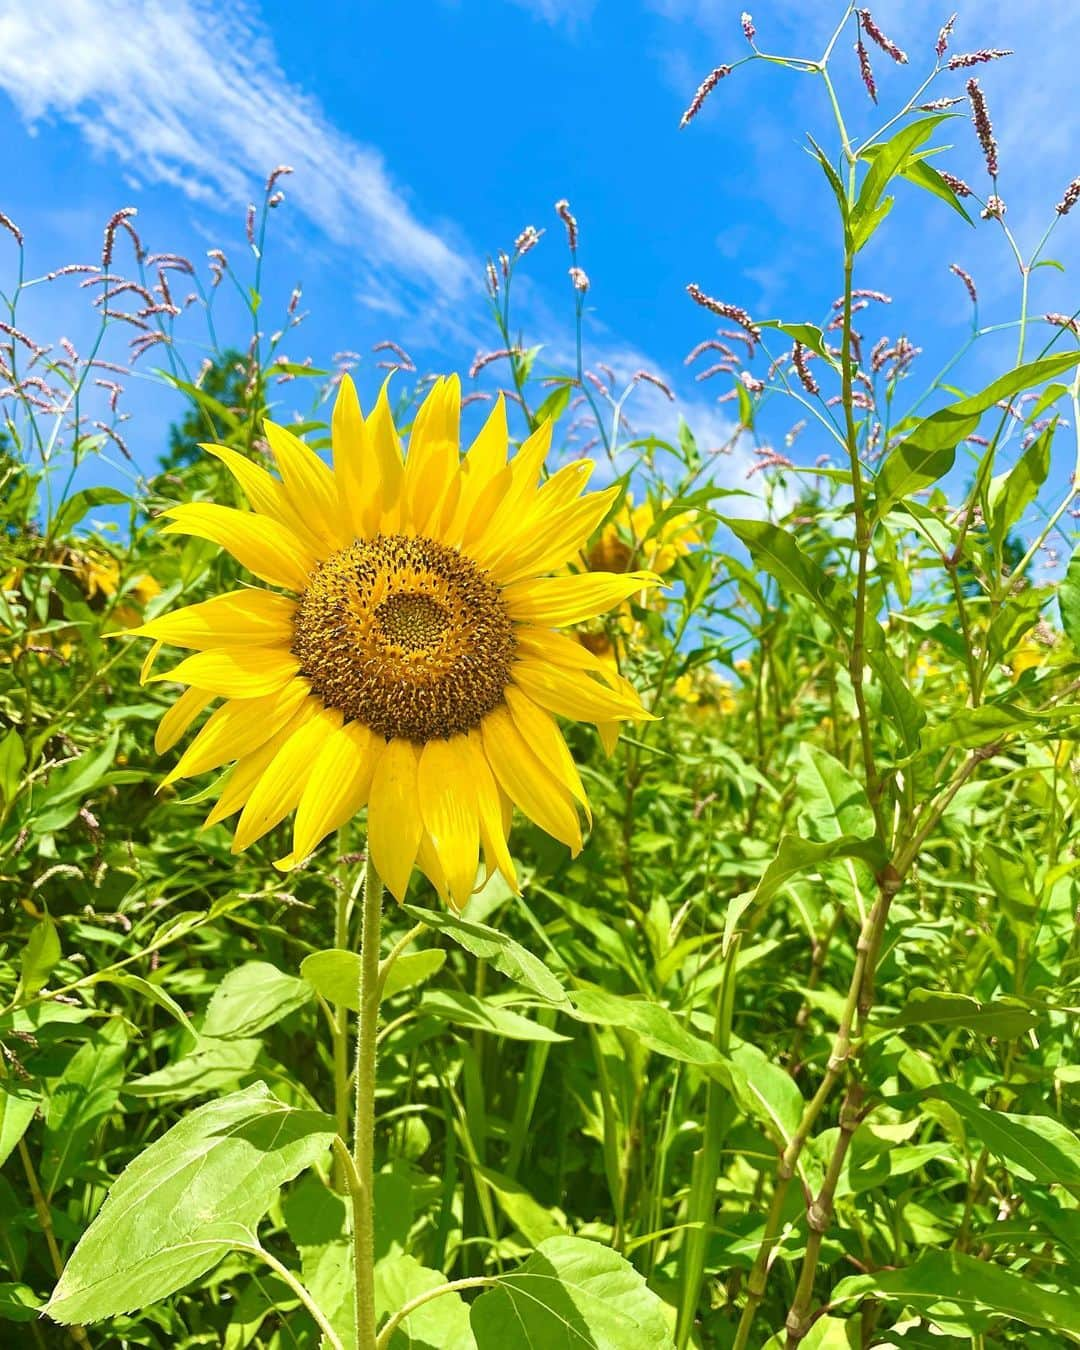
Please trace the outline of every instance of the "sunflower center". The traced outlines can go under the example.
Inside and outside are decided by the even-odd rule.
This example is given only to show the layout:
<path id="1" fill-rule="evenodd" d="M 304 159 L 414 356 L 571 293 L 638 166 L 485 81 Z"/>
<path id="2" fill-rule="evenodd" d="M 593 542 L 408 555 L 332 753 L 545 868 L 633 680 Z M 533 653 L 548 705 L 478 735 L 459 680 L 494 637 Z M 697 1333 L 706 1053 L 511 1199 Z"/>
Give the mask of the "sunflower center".
<path id="1" fill-rule="evenodd" d="M 292 651 L 302 665 L 300 670 L 322 702 L 388 738 L 403 737 L 419 743 L 468 731 L 502 702 L 515 645 L 512 622 L 491 575 L 454 548 L 426 538 L 382 535 L 355 543 L 330 557 L 314 572 L 297 608 Z"/>

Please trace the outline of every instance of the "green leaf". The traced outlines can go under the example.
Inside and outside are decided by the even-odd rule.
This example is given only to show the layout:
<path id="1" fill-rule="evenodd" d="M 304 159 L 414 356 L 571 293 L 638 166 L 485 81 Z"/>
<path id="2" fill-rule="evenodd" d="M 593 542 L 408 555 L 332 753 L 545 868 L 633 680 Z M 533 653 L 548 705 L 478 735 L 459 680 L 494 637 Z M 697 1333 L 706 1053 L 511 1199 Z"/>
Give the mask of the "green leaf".
<path id="1" fill-rule="evenodd" d="M 856 1350 L 862 1339 L 858 1324 L 854 1319 L 848 1320 L 827 1315 L 818 1317 L 799 1344 L 800 1350 Z M 767 1341 L 762 1350 L 786 1350 L 788 1339 L 786 1331 L 779 1331 Z"/>
<path id="2" fill-rule="evenodd" d="M 0 803 L 6 803 L 13 800 L 20 781 L 20 777 L 26 761 L 26 753 L 22 737 L 17 728 L 12 727 L 0 742 Z"/>
<path id="3" fill-rule="evenodd" d="M 1039 1019 L 1033 1011 L 1019 1002 L 1003 999 L 983 1003 L 967 995 L 916 988 L 910 992 L 902 1011 L 887 1024 L 895 1028 L 926 1024 L 949 1027 L 959 1027 L 984 1035 L 1012 1039 L 1023 1034 L 1037 1025 Z"/>
<path id="4" fill-rule="evenodd" d="M 12 1282 L 2 1282 L 0 1286 L 0 1321 L 21 1322 L 37 1321 L 41 1301 L 28 1285 Z"/>
<path id="5" fill-rule="evenodd" d="M 78 490 L 60 506 L 54 518 L 51 532 L 53 537 L 61 539 L 77 525 L 89 511 L 99 506 L 133 503 L 133 499 L 127 494 L 117 489 L 103 486 L 96 486 Z"/>
<path id="6" fill-rule="evenodd" d="M 425 982 L 442 968 L 446 959 L 446 952 L 438 948 L 400 955 L 389 970 L 382 991 L 382 997 L 387 998 Z"/>
<path id="7" fill-rule="evenodd" d="M 831 1309 L 869 1297 L 911 1309 L 925 1317 L 982 1331 L 988 1316 L 999 1315 L 1033 1327 L 1045 1328 L 1077 1341 L 1080 1324 L 1080 1294 L 1056 1292 L 1043 1288 L 1026 1275 L 959 1253 L 937 1250 L 925 1253 L 913 1266 L 845 1278 L 833 1289 L 830 1302 Z"/>
<path id="8" fill-rule="evenodd" d="M 338 948 L 310 954 L 301 964 L 301 975 L 327 1002 L 355 1011 L 359 1010 L 360 957 L 354 952 Z M 445 962 L 446 954 L 441 948 L 400 955 L 390 969 L 382 991 L 382 998 L 386 998 L 425 981 L 440 970 Z"/>
<path id="9" fill-rule="evenodd" d="M 477 958 L 486 960 L 502 973 L 546 1001 L 557 1004 L 566 1002 L 566 992 L 556 977 L 540 959 L 502 932 L 481 923 L 465 920 L 451 914 L 432 911 L 410 905 L 402 905 L 403 910 L 415 920 L 443 933 Z"/>
<path id="10" fill-rule="evenodd" d="M 915 157 L 904 166 L 901 172 L 901 176 L 944 201 L 969 224 L 974 226 L 975 222 L 962 205 L 956 194 L 945 180 L 942 174 L 921 158 Z"/>
<path id="11" fill-rule="evenodd" d="M 864 788 L 844 766 L 828 752 L 808 742 L 802 742 L 799 751 L 800 761 L 797 773 L 797 783 L 803 822 L 810 840 L 825 842 L 845 835 L 861 838 L 872 836 L 876 827 L 873 814 Z"/>
<path id="12" fill-rule="evenodd" d="M 62 953 L 56 926 L 52 919 L 45 915 L 32 929 L 20 956 L 21 970 L 20 988 L 24 999 L 28 999 L 45 986 L 52 971 L 61 959 Z"/>
<path id="13" fill-rule="evenodd" d="M 5 1162 L 15 1148 L 33 1119 L 40 1100 L 37 1094 L 9 1079 L 7 1083 L 0 1083 L 0 1167 Z"/>
<path id="14" fill-rule="evenodd" d="M 566 1233 L 565 1224 L 558 1219 L 551 1208 L 540 1205 L 520 1182 L 493 1169 L 471 1162 L 472 1171 L 490 1187 L 500 1207 L 507 1218 L 532 1246 L 538 1246 L 543 1240 Z"/>
<path id="15" fill-rule="evenodd" d="M 1062 627 L 1072 644 L 1075 651 L 1080 655 L 1080 546 L 1071 557 L 1058 591 L 1058 601 Z"/>
<path id="16" fill-rule="evenodd" d="M 556 423 L 565 411 L 570 399 L 572 387 L 572 382 L 568 380 L 560 383 L 548 394 L 534 412 L 534 421 L 538 425 L 549 419 Z"/>
<path id="17" fill-rule="evenodd" d="M 950 404 L 925 418 L 886 456 L 875 484 L 876 514 L 880 519 L 897 502 L 936 481 L 951 469 L 957 445 L 976 429 L 982 414 L 996 404 L 1068 370 L 1080 362 L 1080 351 L 1052 355 L 1018 367 L 997 379 L 978 394 Z"/>
<path id="18" fill-rule="evenodd" d="M 931 116 L 916 120 L 899 129 L 889 140 L 877 148 L 851 213 L 850 226 L 854 251 L 861 249 L 872 235 L 884 214 L 881 209 L 883 193 L 891 180 L 905 168 L 913 152 L 927 140 L 937 125 L 944 119 L 940 116 Z"/>
<path id="19" fill-rule="evenodd" d="M 784 593 L 792 592 L 805 596 L 835 626 L 840 625 L 835 581 L 801 550 L 793 534 L 769 522 L 719 517 L 749 550 L 754 561 L 776 579 Z"/>
<path id="20" fill-rule="evenodd" d="M 826 177 L 837 201 L 846 238 L 850 235 L 849 218 L 849 204 L 844 186 L 836 170 L 824 152 L 811 135 L 807 134 L 813 153 Z"/>
<path id="21" fill-rule="evenodd" d="M 122 1090 L 127 1094 L 140 1097 L 180 1100 L 203 1095 L 225 1087 L 231 1087 L 252 1070 L 262 1046 L 259 1039 L 207 1039 L 198 1043 L 193 1051 L 161 1069 L 129 1081 Z"/>
<path id="22" fill-rule="evenodd" d="M 299 1110 L 283 1105 L 262 1082 L 196 1109 L 151 1144 L 124 1170 L 71 1256 L 45 1311 L 60 1324 L 90 1323 L 157 1303 L 212 1268 L 239 1242 L 252 1240 L 254 1229 L 273 1202 L 281 1186 L 323 1157 L 335 1132 L 334 1120 L 319 1112 Z"/>
<path id="23" fill-rule="evenodd" d="M 755 890 L 750 893 L 752 903 L 759 904 L 771 899 L 783 885 L 796 876 L 818 867 L 822 863 L 838 857 L 853 857 L 861 859 L 876 870 L 881 868 L 887 860 L 880 843 L 876 840 L 844 835 L 822 842 L 807 840 L 796 834 L 782 834 L 776 854 L 767 867 Z"/>
<path id="24" fill-rule="evenodd" d="M 123 1078 L 127 1046 L 127 1034 L 120 1020 L 108 1024 L 76 1051 L 59 1078 L 50 1082 L 45 1120 L 44 1143 L 40 1170 L 43 1187 L 49 1197 L 66 1181 L 73 1176 L 84 1159 L 89 1144 L 105 1119 L 116 1107 Z"/>
<path id="25" fill-rule="evenodd" d="M 93 984 L 106 983 L 129 989 L 162 1008 L 178 1021 L 193 1038 L 198 1036 L 195 1028 L 185 1012 L 171 995 L 160 986 L 144 978 L 126 971 L 104 972 L 94 978 Z"/>
<path id="26" fill-rule="evenodd" d="M 712 1044 L 688 1031 L 683 1024 L 669 1009 L 651 1001 L 619 995 L 595 988 L 575 990 L 572 996 L 572 1015 L 581 1021 L 630 1030 L 646 1048 L 672 1059 L 705 1067 L 713 1067 L 719 1062 L 719 1054 Z"/>
<path id="27" fill-rule="evenodd" d="M 944 1101 L 958 1113 L 966 1126 L 994 1156 L 1005 1162 L 1020 1179 L 1049 1185 L 1080 1186 L 1080 1139 L 1060 1121 L 1053 1117 L 1007 1113 L 989 1108 L 959 1086 L 940 1082 L 923 1093 L 924 1098 Z"/>
<path id="28" fill-rule="evenodd" d="M 454 1025 L 469 1027 L 513 1040 L 558 1042 L 570 1039 L 509 1009 L 462 992 L 439 989 L 425 992 L 419 1010 Z"/>
<path id="29" fill-rule="evenodd" d="M 555 1346 L 602 1350 L 669 1350 L 673 1343 L 662 1301 L 647 1286 L 643 1277 L 619 1254 L 597 1243 L 574 1237 L 555 1237 L 543 1242 L 518 1270 L 497 1277 L 497 1287 L 481 1295 L 471 1306 L 470 1318 L 478 1350 L 552 1350 Z"/>
<path id="30" fill-rule="evenodd" d="M 758 326 L 764 328 L 773 328 L 784 334 L 825 360 L 835 367 L 836 361 L 826 348 L 822 329 L 807 323 L 790 323 L 777 320 L 760 321 Z"/>
<path id="31" fill-rule="evenodd" d="M 990 510 L 989 534 L 995 550 L 999 552 L 1009 529 L 1018 522 L 1029 505 L 1033 502 L 1049 471 L 1053 438 L 1057 423 L 1055 419 L 1027 448 L 1012 469 L 1000 478 L 992 481 L 989 494 Z"/>
<path id="32" fill-rule="evenodd" d="M 400 1323 L 390 1340 L 388 1350 L 475 1350 L 476 1342 L 471 1328 L 469 1307 L 457 1291 L 450 1291 L 423 1304 Z M 440 1272 L 424 1267 L 410 1255 L 394 1255 L 379 1261 L 375 1267 L 375 1293 L 376 1315 L 379 1320 L 396 1312 L 407 1303 L 425 1293 L 447 1283 L 447 1278 Z"/>
<path id="33" fill-rule="evenodd" d="M 724 1061 L 716 1074 L 731 1088 L 744 1111 L 760 1119 L 781 1147 L 786 1146 L 798 1127 L 805 1104 L 798 1087 L 787 1071 L 755 1045 L 744 1041 L 733 1048 L 729 1061 Z"/>
<path id="34" fill-rule="evenodd" d="M 201 1031 L 204 1038 L 237 1039 L 250 1037 L 281 1020 L 310 999 L 310 989 L 304 980 L 289 975 L 267 962 L 253 961 L 229 971 L 220 982 L 209 1003 Z"/>

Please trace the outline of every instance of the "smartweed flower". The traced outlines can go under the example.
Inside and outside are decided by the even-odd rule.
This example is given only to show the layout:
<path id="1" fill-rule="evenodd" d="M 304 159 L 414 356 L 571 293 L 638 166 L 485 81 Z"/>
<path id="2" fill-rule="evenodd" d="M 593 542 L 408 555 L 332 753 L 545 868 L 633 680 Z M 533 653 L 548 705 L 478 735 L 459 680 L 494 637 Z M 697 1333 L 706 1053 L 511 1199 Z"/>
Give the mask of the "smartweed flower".
<path id="1" fill-rule="evenodd" d="M 607 513 L 618 487 L 582 496 L 592 465 L 576 461 L 537 484 L 551 438 L 550 422 L 531 433 L 508 463 L 508 431 L 502 398 L 464 458 L 459 454 L 459 381 L 439 378 L 416 414 L 404 456 L 384 388 L 366 421 L 350 378 L 342 377 L 332 420 L 333 470 L 292 432 L 268 422 L 265 429 L 280 479 L 226 446 L 206 446 L 232 472 L 253 509 L 248 512 L 205 501 L 171 507 L 164 532 L 191 535 L 221 545 L 271 590 L 247 586 L 153 620 L 132 631 L 194 652 L 170 672 L 149 677 L 189 685 L 158 728 L 159 752 L 175 744 L 206 705 L 222 699 L 165 782 L 233 764 L 207 825 L 240 811 L 232 849 L 243 850 L 294 811 L 292 850 L 277 866 L 292 868 L 366 804 L 369 855 L 393 894 L 401 900 L 416 865 L 446 899 L 461 907 L 476 885 L 480 849 L 487 867 L 517 885 L 506 841 L 512 804 L 576 853 L 583 843 L 577 807 L 589 808 L 580 777 L 552 713 L 597 724 L 649 717 L 633 689 L 560 630 L 595 617 L 657 580 L 653 573 L 570 573 L 566 569 Z"/>

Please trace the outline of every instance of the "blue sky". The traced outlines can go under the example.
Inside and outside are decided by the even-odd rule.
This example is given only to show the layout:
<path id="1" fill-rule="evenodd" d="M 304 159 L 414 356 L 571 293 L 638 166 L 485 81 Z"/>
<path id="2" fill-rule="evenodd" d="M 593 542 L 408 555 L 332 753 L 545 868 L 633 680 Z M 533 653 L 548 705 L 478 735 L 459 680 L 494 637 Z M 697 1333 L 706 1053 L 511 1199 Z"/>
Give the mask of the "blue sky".
<path id="1" fill-rule="evenodd" d="M 714 401 L 725 386 L 695 383 L 682 357 L 714 327 L 683 291 L 688 280 L 763 317 L 820 320 L 837 291 L 837 234 L 826 186 L 800 147 L 806 128 L 835 144 L 820 82 L 755 61 L 723 81 L 690 129 L 678 131 L 679 114 L 710 67 L 745 55 L 738 5 L 722 0 L 422 0 L 299 7 L 281 0 L 221 8 L 195 0 L 120 0 L 106 9 L 92 0 L 41 0 L 0 8 L 0 111 L 8 133 L 1 207 L 27 234 L 30 275 L 70 262 L 99 260 L 102 222 L 121 204 L 138 206 L 138 228 L 151 249 L 182 252 L 204 266 L 206 248 L 219 245 L 242 266 L 244 210 L 274 163 L 293 164 L 267 257 L 267 328 L 298 281 L 310 316 L 284 345 L 290 357 L 323 363 L 344 347 L 366 354 L 356 376 L 366 399 L 382 377 L 368 349 L 383 337 L 402 342 L 423 369 L 466 369 L 477 352 L 495 345 L 482 291 L 482 261 L 532 223 L 548 232 L 522 266 L 519 319 L 557 369 L 572 346 L 572 309 L 564 237 L 551 205 L 568 196 L 582 227 L 582 262 L 592 281 L 586 352 L 627 376 L 643 365 L 672 382 L 686 416 L 707 445 L 724 433 L 727 409 Z M 1080 172 L 1080 113 L 1071 91 L 1080 14 L 1072 0 L 1047 0 L 1037 8 L 1004 0 L 961 0 L 952 51 L 1012 46 L 1015 56 L 980 69 L 1001 148 L 1001 189 L 1022 247 L 1038 238 L 1067 182 Z M 1018 275 L 992 222 L 973 230 L 941 204 L 917 199 L 904 190 L 881 236 L 865 251 L 857 282 L 895 297 L 864 330 L 869 338 L 904 332 L 926 350 L 919 368 L 927 379 L 963 340 L 971 314 L 960 283 L 946 270 L 956 260 L 977 278 L 983 322 L 1007 322 L 1017 315 Z M 950 5 L 893 1 L 873 7 L 879 22 L 912 57 L 902 69 L 874 51 L 882 111 L 874 111 L 859 84 L 849 36 L 838 43 L 835 70 L 853 133 L 872 130 L 931 66 L 933 41 Z M 840 6 L 766 0 L 751 7 L 763 49 L 818 57 Z M 86 333 L 86 293 L 69 280 L 36 290 L 25 307 L 26 324 L 42 342 Z M 1075 309 L 1080 208 L 1060 225 L 1049 253 L 1069 270 L 1041 269 L 1033 285 L 1035 310 Z M 983 190 L 982 160 L 966 116 L 937 138 L 956 147 L 939 161 Z M 968 387 L 984 383 L 1008 363 L 1013 336 L 977 346 L 957 373 Z M 633 422 L 670 432 L 675 415 L 660 395 L 642 388 Z M 149 469 L 159 451 L 160 394 L 153 394 L 157 423 L 140 420 L 136 459 Z M 221 336 L 242 342 L 247 334 L 238 315 L 221 314 Z M 1061 436 L 1053 474 L 1063 488 L 1073 452 Z M 198 365 L 198 323 L 184 320 L 189 360 Z M 961 74 L 944 77 L 933 93 L 963 92 Z M 748 461 L 725 461 L 722 471 L 740 482 Z M 778 440 L 796 412 L 766 427 Z M 829 448 L 805 441 L 802 462 Z"/>

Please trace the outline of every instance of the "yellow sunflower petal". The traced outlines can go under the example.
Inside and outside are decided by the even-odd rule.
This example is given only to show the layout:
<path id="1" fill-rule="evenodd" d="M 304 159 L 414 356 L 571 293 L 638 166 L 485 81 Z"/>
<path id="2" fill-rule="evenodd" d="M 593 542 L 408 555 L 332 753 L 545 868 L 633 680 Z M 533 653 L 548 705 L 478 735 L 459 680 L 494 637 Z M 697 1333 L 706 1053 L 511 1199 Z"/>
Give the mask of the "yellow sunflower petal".
<path id="1" fill-rule="evenodd" d="M 192 777 L 248 755 L 264 743 L 290 720 L 309 692 L 306 681 L 294 680 L 273 693 L 252 699 L 230 700 L 215 710 L 163 782 L 162 787 L 184 777 Z"/>
<path id="2" fill-rule="evenodd" d="M 497 869 L 516 894 L 520 893 L 514 866 L 507 844 L 510 809 L 504 810 L 505 797 L 496 782 L 484 751 L 481 732 L 474 730 L 465 737 L 465 752 L 470 758 L 470 776 L 475 790 L 481 843 L 483 847 L 487 876 Z"/>
<path id="3" fill-rule="evenodd" d="M 153 637 L 171 645 L 202 650 L 210 647 L 236 645 L 289 646 L 293 637 L 293 619 L 296 609 L 296 601 L 278 594 L 253 588 L 219 595 L 204 602 L 173 611 L 127 631 L 133 635 Z"/>
<path id="4" fill-rule="evenodd" d="M 458 418 L 460 403 L 460 385 L 455 375 L 447 380 L 436 381 L 417 413 L 413 425 L 406 458 L 402 491 L 402 523 L 405 528 L 422 535 L 443 503 L 458 468 Z"/>
<path id="5" fill-rule="evenodd" d="M 508 430 L 504 396 L 500 393 L 484 425 L 462 460 L 460 473 L 461 486 L 452 521 L 447 524 L 447 532 L 450 542 L 456 542 L 464 529 L 465 525 L 483 490 L 506 464 L 508 445 Z"/>
<path id="6" fill-rule="evenodd" d="M 321 708 L 289 736 L 271 760 L 252 788 L 236 826 L 232 848 L 233 853 L 242 851 L 281 821 L 297 804 L 310 776 L 319 751 L 327 738 L 341 725 L 342 715 L 338 710 Z"/>
<path id="7" fill-rule="evenodd" d="M 240 487 L 253 510 L 278 522 L 291 531 L 314 556 L 318 556 L 322 547 L 316 535 L 309 530 L 303 518 L 292 508 L 283 484 L 246 456 L 226 446 L 204 443 L 199 447 L 223 463 Z"/>
<path id="8" fill-rule="evenodd" d="M 187 684 L 210 693 L 228 698 L 251 699 L 274 693 L 289 682 L 298 672 L 300 663 L 287 649 L 269 648 L 227 648 L 200 652 L 181 661 L 173 670 L 150 677 L 150 682 L 167 681 Z"/>
<path id="9" fill-rule="evenodd" d="M 381 515 L 377 525 L 385 534 L 396 530 L 399 517 L 399 501 L 404 474 L 401 445 L 390 408 L 388 396 L 389 376 L 381 389 L 375 405 L 365 424 L 369 444 L 378 468 L 379 494 L 378 504 Z"/>
<path id="10" fill-rule="evenodd" d="M 486 520 L 478 519 L 480 512 L 475 510 L 467 528 L 466 537 L 470 556 L 483 565 L 500 552 L 506 532 L 516 524 L 535 490 L 551 442 L 552 424 L 550 420 L 544 423 L 523 442 L 508 466 L 509 480 L 505 488 L 500 490 L 498 504 Z M 504 477 L 500 473 L 492 482 L 491 487 Z M 488 493 L 486 489 L 480 500 L 486 504 Z"/>
<path id="11" fill-rule="evenodd" d="M 346 373 L 341 379 L 332 414 L 332 436 L 334 469 L 341 501 L 341 510 L 353 537 L 364 538 L 373 527 L 378 510 L 379 478 L 378 465 L 365 424 L 355 386 L 350 376 Z"/>
<path id="12" fill-rule="evenodd" d="M 602 685 L 585 673 L 572 672 L 523 659 L 515 662 L 511 672 L 514 683 L 543 708 L 572 719 L 596 723 L 620 720 L 656 720 L 642 705 L 636 695 Z"/>
<path id="13" fill-rule="evenodd" d="M 562 786 L 581 804 L 591 825 L 591 810 L 586 793 L 576 766 L 560 730 L 552 717 L 540 707 L 519 687 L 510 684 L 505 691 L 505 700 L 517 729 L 536 755 L 554 775 Z"/>
<path id="14" fill-rule="evenodd" d="M 217 802 L 200 828 L 206 829 L 233 814 L 244 805 L 252 789 L 286 741 L 319 711 L 320 705 L 316 699 L 312 698 L 302 703 L 292 719 L 261 747 L 238 761 L 226 776 Z"/>
<path id="15" fill-rule="evenodd" d="M 464 906 L 475 886 L 479 857 L 479 824 L 475 788 L 471 775 L 471 757 L 466 748 L 466 736 L 460 735 L 447 740 L 437 739 L 425 743 L 420 756 L 417 781 L 419 804 L 425 828 L 445 873 L 449 890 L 459 908 Z"/>
<path id="16" fill-rule="evenodd" d="M 426 833 L 422 833 L 417 850 L 415 865 L 420 869 L 430 882 L 443 902 L 456 910 L 460 908 L 450 892 L 445 870 L 430 838 Z"/>
<path id="17" fill-rule="evenodd" d="M 304 441 L 288 430 L 268 420 L 264 420 L 263 427 L 281 475 L 290 504 L 300 514 L 326 546 L 333 550 L 341 547 L 350 540 L 340 508 L 338 487 L 332 471 Z"/>
<path id="18" fill-rule="evenodd" d="M 503 589 L 502 596 L 514 621 L 540 626 L 564 627 L 592 618 L 609 610 L 633 594 L 649 586 L 659 584 L 659 579 L 647 571 L 622 574 L 602 573 L 584 573 L 567 576 L 534 578 L 515 582 Z"/>
<path id="19" fill-rule="evenodd" d="M 508 710 L 502 706 L 487 714 L 481 725 L 484 751 L 497 781 L 514 803 L 541 828 L 568 846 L 576 856 L 582 845 L 580 825 L 571 797 L 533 752 L 517 729 Z"/>
<path id="20" fill-rule="evenodd" d="M 355 721 L 342 726 L 327 739 L 318 754 L 298 805 L 293 830 L 293 850 L 290 856 L 275 865 L 285 870 L 307 857 L 321 840 L 347 822 L 360 810 L 367 800 L 377 763 L 385 742 L 361 723 Z"/>
<path id="21" fill-rule="evenodd" d="M 552 511 L 539 518 L 530 518 L 531 534 L 517 541 L 517 546 L 504 552 L 491 566 L 492 573 L 503 584 L 550 571 L 563 566 L 578 553 L 603 519 L 621 488 L 617 484 L 609 489 L 593 494 L 566 507 Z"/>
<path id="22" fill-rule="evenodd" d="M 614 659 L 605 660 L 590 651 L 574 638 L 553 630 L 522 625 L 515 630 L 515 638 L 520 655 L 576 670 L 590 671 L 614 686 L 620 678 Z"/>
<path id="23" fill-rule="evenodd" d="M 368 810 L 368 845 L 374 865 L 390 891 L 399 901 L 403 901 L 423 829 L 417 798 L 418 754 L 410 741 L 397 737 L 388 743 L 379 760 L 370 792 Z"/>
<path id="24" fill-rule="evenodd" d="M 162 534 L 185 534 L 209 540 L 225 548 L 250 572 L 271 584 L 295 591 L 302 591 L 319 560 L 292 531 L 275 519 L 211 503 L 199 502 L 172 507 L 163 514 L 172 518 Z"/>
<path id="25" fill-rule="evenodd" d="M 163 754 L 177 744 L 197 717 L 216 696 L 201 689 L 189 688 L 164 712 L 155 733 L 154 747 L 157 754 Z"/>

